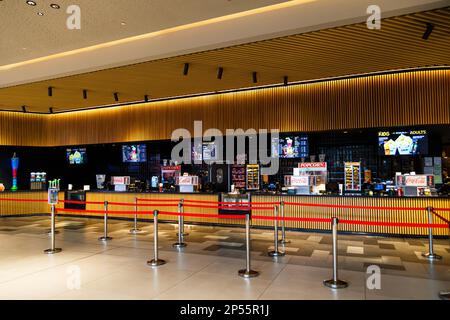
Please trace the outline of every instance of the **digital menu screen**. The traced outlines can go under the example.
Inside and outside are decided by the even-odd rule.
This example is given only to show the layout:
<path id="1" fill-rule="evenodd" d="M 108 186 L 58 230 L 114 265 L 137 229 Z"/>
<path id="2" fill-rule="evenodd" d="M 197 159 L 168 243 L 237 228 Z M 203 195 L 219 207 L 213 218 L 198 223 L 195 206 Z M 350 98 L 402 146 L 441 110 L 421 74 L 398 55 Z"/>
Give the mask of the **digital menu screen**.
<path id="1" fill-rule="evenodd" d="M 147 160 L 147 148 L 145 144 L 140 144 L 138 145 L 123 145 L 122 148 L 122 158 L 123 162 L 129 163 L 133 163 L 146 162 Z"/>
<path id="2" fill-rule="evenodd" d="M 393 156 L 398 155 L 426 155 L 428 152 L 428 136 L 426 130 L 404 130 L 400 131 L 380 131 L 378 134 L 379 155 Z"/>
<path id="3" fill-rule="evenodd" d="M 66 151 L 67 159 L 70 165 L 79 165 L 87 163 L 86 149 L 84 148 L 70 148 L 66 149 Z"/>
<path id="4" fill-rule="evenodd" d="M 192 160 L 194 161 L 198 161 L 207 160 L 205 161 L 213 160 L 217 160 L 217 146 L 212 142 L 209 143 L 195 144 L 192 147 Z"/>
<path id="5" fill-rule="evenodd" d="M 278 144 L 278 156 L 281 158 L 306 158 L 309 154 L 309 145 L 308 136 L 304 135 L 295 135 L 291 136 L 279 137 L 277 144 L 276 139 L 272 139 L 272 156 L 274 156 L 275 150 L 275 145 Z"/>

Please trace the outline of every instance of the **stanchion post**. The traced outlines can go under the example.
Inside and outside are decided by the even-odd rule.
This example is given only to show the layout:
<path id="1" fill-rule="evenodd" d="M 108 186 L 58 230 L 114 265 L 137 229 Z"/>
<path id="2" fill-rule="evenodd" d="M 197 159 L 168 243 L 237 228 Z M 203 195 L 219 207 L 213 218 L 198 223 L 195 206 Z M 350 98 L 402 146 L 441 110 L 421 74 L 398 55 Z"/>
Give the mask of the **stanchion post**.
<path id="1" fill-rule="evenodd" d="M 285 205 L 284 201 L 281 201 L 280 204 L 280 216 L 282 220 L 281 221 L 281 238 L 279 241 L 280 244 L 286 244 L 290 243 L 290 241 L 286 239 L 285 222 L 284 217 L 285 219 Z"/>
<path id="2" fill-rule="evenodd" d="M 134 209 L 135 209 L 134 220 L 134 227 L 130 231 L 131 234 L 138 234 L 142 232 L 142 230 L 137 228 L 138 211 L 138 199 L 136 196 L 135 200 L 135 204 Z"/>
<path id="3" fill-rule="evenodd" d="M 51 248 L 49 249 L 44 250 L 44 253 L 49 254 L 53 254 L 61 252 L 63 250 L 60 248 L 56 248 L 55 245 L 55 217 L 56 211 L 55 204 L 52 204 L 51 207 Z"/>
<path id="4" fill-rule="evenodd" d="M 339 280 L 338 275 L 338 243 L 337 236 L 338 222 L 339 222 L 337 217 L 333 217 L 332 220 L 332 233 L 333 245 L 332 249 L 333 259 L 333 278 L 328 280 L 324 280 L 323 282 L 325 286 L 335 289 L 346 288 L 348 285 L 347 281 Z"/>
<path id="5" fill-rule="evenodd" d="M 433 240 L 433 229 L 431 225 L 433 224 L 433 211 L 434 211 L 433 207 L 428 207 L 426 208 L 428 215 L 429 231 L 429 252 L 427 253 L 423 253 L 422 256 L 430 260 L 439 260 L 443 258 L 441 256 L 434 253 Z"/>
<path id="6" fill-rule="evenodd" d="M 260 272 L 251 269 L 251 249 L 250 228 L 250 212 L 248 212 L 247 211 L 245 220 L 246 236 L 246 269 L 242 269 L 238 271 L 239 276 L 246 278 L 258 277 L 259 273 Z"/>
<path id="7" fill-rule="evenodd" d="M 184 222 L 183 211 L 184 213 L 183 206 L 183 200 L 180 200 L 179 204 L 178 202 L 178 214 L 179 212 L 178 220 L 178 242 L 174 243 L 173 246 L 173 247 L 180 248 L 186 247 L 187 245 L 184 241 Z"/>
<path id="8" fill-rule="evenodd" d="M 101 241 L 108 241 L 112 240 L 112 237 L 109 237 L 108 234 L 108 201 L 104 201 L 104 235 L 98 239 Z"/>
<path id="9" fill-rule="evenodd" d="M 187 236 L 190 234 L 186 232 L 185 233 L 184 222 L 184 216 L 181 216 L 181 229 L 183 237 Z M 181 213 L 184 213 L 184 199 L 180 199 L 181 207 Z M 177 235 L 178 237 L 178 234 Z"/>
<path id="10" fill-rule="evenodd" d="M 146 263 L 150 266 L 155 267 L 166 264 L 166 260 L 159 259 L 158 254 L 158 216 L 159 212 L 158 210 L 154 210 L 153 215 L 154 213 L 154 258 Z"/>
<path id="11" fill-rule="evenodd" d="M 269 252 L 268 253 L 269 256 L 273 257 L 277 257 L 284 256 L 286 252 L 280 251 L 279 250 L 278 242 L 279 244 L 278 237 L 278 206 L 275 205 L 274 208 L 274 250 Z"/>

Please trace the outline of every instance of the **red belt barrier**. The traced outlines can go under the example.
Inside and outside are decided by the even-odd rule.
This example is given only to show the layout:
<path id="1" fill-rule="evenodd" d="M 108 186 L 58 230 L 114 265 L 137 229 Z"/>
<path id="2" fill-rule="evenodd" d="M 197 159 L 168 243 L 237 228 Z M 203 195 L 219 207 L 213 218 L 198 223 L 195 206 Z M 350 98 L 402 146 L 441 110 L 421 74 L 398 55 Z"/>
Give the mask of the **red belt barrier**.
<path id="1" fill-rule="evenodd" d="M 429 227 L 436 228 L 448 228 L 448 225 L 442 224 L 438 224 L 416 223 L 412 223 L 390 222 L 371 222 L 367 221 L 351 220 L 347 220 L 343 219 L 338 221 L 340 222 L 338 223 L 345 224 L 361 225 L 376 226 L 384 226 L 405 227 L 410 227 L 429 228 Z"/>
<path id="2" fill-rule="evenodd" d="M 282 221 L 280 220 L 291 221 L 310 222 L 322 222 L 331 223 L 332 221 L 332 219 L 328 218 L 301 218 L 287 217 L 283 217 L 285 218 L 279 217 L 275 218 L 274 216 L 260 216 L 252 215 L 251 217 L 252 219 L 269 220 L 273 220 Z"/>
<path id="3" fill-rule="evenodd" d="M 138 201 L 151 202 L 180 202 L 180 200 L 178 199 L 151 199 L 137 198 Z"/>
<path id="4" fill-rule="evenodd" d="M 46 199 L 26 199 L 4 198 L 0 198 L 0 201 L 4 201 L 21 202 L 48 202 L 48 200 Z"/>
<path id="5" fill-rule="evenodd" d="M 425 208 L 413 207 L 390 207 L 368 206 L 356 206 L 344 205 L 322 204 L 300 203 L 289 202 L 285 202 L 286 205 L 299 206 L 314 207 L 333 208 L 354 209 L 380 210 L 395 210 L 412 211 L 425 210 Z"/>
<path id="6" fill-rule="evenodd" d="M 166 215 L 180 215 L 190 217 L 203 217 L 220 218 L 239 219 L 244 219 L 245 217 L 245 215 L 225 215 L 211 214 L 207 214 L 187 213 L 182 213 L 182 214 L 175 212 L 168 212 L 160 211 L 159 214 Z"/>
<path id="7" fill-rule="evenodd" d="M 448 223 L 450 228 L 450 221 L 446 219 L 437 213 L 433 211 L 434 216 L 435 215 L 443 221 L 447 223 L 447 225 Z"/>
<path id="8" fill-rule="evenodd" d="M 441 211 L 446 211 L 450 212 L 450 208 L 433 208 L 434 210 Z"/>
<path id="9" fill-rule="evenodd" d="M 249 206 L 254 205 L 278 205 L 281 203 L 279 202 L 250 202 L 238 203 L 218 201 L 202 200 L 194 200 L 186 199 L 185 198 L 184 203 L 196 203 L 215 204 L 225 204 L 229 205 L 233 204 L 234 205 L 239 204 L 244 204 Z"/>
<path id="10" fill-rule="evenodd" d="M 57 212 L 71 212 L 84 213 L 88 213 L 103 214 L 106 212 L 103 210 L 89 210 L 71 209 L 67 209 L 59 208 L 58 207 Z M 111 211 L 109 210 L 107 211 L 108 215 L 114 214 L 118 214 L 133 215 L 137 212 L 133 211 Z M 147 211 L 149 212 L 142 211 L 138 213 L 141 214 L 153 214 L 153 211 Z"/>
<path id="11" fill-rule="evenodd" d="M 239 209 L 246 210 L 256 209 L 259 210 L 273 210 L 273 208 L 271 207 L 254 207 L 246 205 L 244 205 L 226 203 L 230 206 L 218 206 L 194 204 L 183 204 L 184 207 L 203 208 L 226 209 L 233 210 Z"/>

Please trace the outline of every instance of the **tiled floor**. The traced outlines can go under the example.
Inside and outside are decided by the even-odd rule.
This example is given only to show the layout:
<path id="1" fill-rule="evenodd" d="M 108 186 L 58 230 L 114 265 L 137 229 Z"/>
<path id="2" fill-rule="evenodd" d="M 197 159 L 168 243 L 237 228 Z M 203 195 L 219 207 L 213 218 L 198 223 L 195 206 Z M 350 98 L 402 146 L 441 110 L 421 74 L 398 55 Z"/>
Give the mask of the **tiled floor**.
<path id="1" fill-rule="evenodd" d="M 0 299 L 438 299 L 438 291 L 450 289 L 450 257 L 449 240 L 435 240 L 435 251 L 444 259 L 431 263 L 420 255 L 428 250 L 426 239 L 408 239 L 339 235 L 339 277 L 349 282 L 349 288 L 332 290 L 322 285 L 322 281 L 332 276 L 331 236 L 327 234 L 287 232 L 287 237 L 291 242 L 279 248 L 286 251 L 286 256 L 274 260 L 267 256 L 267 251 L 273 249 L 273 233 L 266 230 L 252 230 L 252 268 L 261 272 L 259 277 L 251 279 L 240 278 L 236 272 L 245 266 L 244 229 L 236 228 L 185 226 L 190 235 L 185 238 L 188 246 L 180 251 L 171 247 L 176 240 L 176 224 L 159 224 L 160 258 L 165 259 L 168 264 L 155 268 L 148 267 L 145 262 L 153 257 L 153 225 L 146 223 L 141 223 L 144 234 L 132 235 L 128 233 L 132 223 L 125 221 L 110 220 L 109 229 L 113 240 L 105 244 L 96 240 L 103 232 L 102 220 L 93 219 L 57 218 L 57 246 L 64 248 L 60 254 L 46 256 L 43 252 L 49 245 L 49 238 L 45 232 L 49 226 L 49 217 L 0 218 Z M 370 289 L 366 286 L 369 275 L 366 268 L 375 264 L 381 268 L 381 289 Z"/>

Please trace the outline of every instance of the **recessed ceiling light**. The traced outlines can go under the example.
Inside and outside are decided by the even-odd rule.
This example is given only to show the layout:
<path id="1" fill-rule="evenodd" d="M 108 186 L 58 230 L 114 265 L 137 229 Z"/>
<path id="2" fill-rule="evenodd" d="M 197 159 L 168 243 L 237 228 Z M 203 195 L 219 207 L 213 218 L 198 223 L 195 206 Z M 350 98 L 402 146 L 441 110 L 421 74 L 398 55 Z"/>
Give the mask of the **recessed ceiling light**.
<path id="1" fill-rule="evenodd" d="M 29 0 L 25 2 L 27 3 L 26 4 L 33 6 L 36 6 L 36 2 L 34 1 Z"/>
<path id="2" fill-rule="evenodd" d="M 42 16 L 44 16 L 44 13 L 42 12 L 38 12 L 37 15 Z"/>
<path id="3" fill-rule="evenodd" d="M 54 9 L 60 9 L 60 5 L 56 4 L 52 3 L 54 4 L 50 4 L 50 7 Z"/>
<path id="4" fill-rule="evenodd" d="M 121 22 L 121 25 L 124 26 L 126 25 L 126 22 Z"/>

